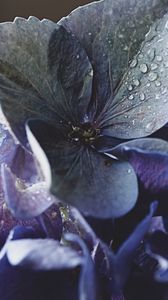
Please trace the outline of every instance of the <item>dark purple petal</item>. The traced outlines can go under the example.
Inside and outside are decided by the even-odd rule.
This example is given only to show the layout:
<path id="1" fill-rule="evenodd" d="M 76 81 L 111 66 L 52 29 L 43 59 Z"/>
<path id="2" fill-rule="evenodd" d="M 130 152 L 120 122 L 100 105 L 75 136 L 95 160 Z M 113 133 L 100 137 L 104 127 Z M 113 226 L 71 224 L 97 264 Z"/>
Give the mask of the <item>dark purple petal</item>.
<path id="1" fill-rule="evenodd" d="M 168 157 L 167 153 L 158 151 L 149 151 L 143 150 L 136 148 L 124 146 L 123 145 L 122 150 L 124 159 L 128 160 L 133 167 L 141 183 L 144 190 L 154 199 L 160 199 L 167 200 L 168 190 Z"/>
<path id="2" fill-rule="evenodd" d="M 94 254 L 94 258 L 96 262 L 101 273 L 105 275 L 109 281 L 109 285 L 111 293 L 115 296 L 120 295 L 123 289 L 128 278 L 133 261 L 138 247 L 143 239 L 149 228 L 152 217 L 155 212 L 157 206 L 157 202 L 153 202 L 150 207 L 150 211 L 146 217 L 140 222 L 128 239 L 124 242 L 116 253 L 111 252 L 107 246 L 101 242 L 99 244 L 95 250 Z"/>
<path id="3" fill-rule="evenodd" d="M 118 217 L 125 214 L 132 209 L 136 202 L 137 198 L 137 180 L 134 172 L 129 163 L 117 161 L 107 157 L 102 154 L 98 154 L 94 149 L 74 144 L 66 140 L 59 140 L 53 144 L 52 136 L 48 135 L 46 139 L 40 128 L 42 122 L 36 121 L 29 121 L 29 128 L 27 124 L 28 139 L 34 153 L 39 160 L 39 164 L 43 167 L 43 173 L 48 175 L 48 183 L 52 178 L 51 187 L 51 192 L 61 200 L 78 208 L 86 215 L 90 215 L 102 218 Z M 51 170 L 48 164 L 48 160 L 50 164 Z M 119 180 L 119 178 L 124 178 L 124 180 Z M 43 150 L 43 156 L 41 154 Z"/>
<path id="4" fill-rule="evenodd" d="M 66 234 L 65 237 L 66 240 L 72 243 L 75 242 L 81 248 L 84 259 L 83 265 L 81 269 L 79 285 L 79 300 L 88 300 L 92 299 L 93 300 L 97 300 L 98 298 L 96 281 L 95 272 L 95 268 L 89 252 L 86 245 L 85 244 L 78 236 L 71 234 Z"/>
<path id="5" fill-rule="evenodd" d="M 90 98 L 92 83 L 92 68 L 85 52 L 78 41 L 62 27 L 48 20 L 41 21 L 34 17 L 30 17 L 28 20 L 21 18 L 16 18 L 13 23 L 9 22 L 0 24 L 0 37 L 1 41 L 0 54 L 0 95 L 2 108 L 17 138 L 26 146 L 24 122 L 29 118 L 40 118 L 56 125 L 60 129 L 64 127 L 60 122 L 77 121 L 84 117 Z"/>
<path id="6" fill-rule="evenodd" d="M 164 283 L 168 283 L 168 235 L 165 233 L 161 231 L 155 231 L 154 233 L 150 235 L 147 241 L 147 249 L 148 253 L 158 261 L 158 267 L 154 275 L 156 281 Z"/>
<path id="7" fill-rule="evenodd" d="M 165 258 L 166 259 L 168 259 L 168 235 L 165 233 L 159 230 L 157 230 L 148 237 L 147 242 L 149 247 L 152 252 L 161 256 Z"/>

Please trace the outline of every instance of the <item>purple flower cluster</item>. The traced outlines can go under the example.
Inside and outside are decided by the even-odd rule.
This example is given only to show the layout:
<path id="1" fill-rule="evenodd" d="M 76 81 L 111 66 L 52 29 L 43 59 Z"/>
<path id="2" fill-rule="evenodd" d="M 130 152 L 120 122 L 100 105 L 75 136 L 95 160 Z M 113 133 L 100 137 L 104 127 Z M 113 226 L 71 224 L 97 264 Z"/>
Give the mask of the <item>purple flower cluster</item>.
<path id="1" fill-rule="evenodd" d="M 55 299 L 62 300 L 168 300 L 168 126 L 168 14 L 168 1 L 158 0 L 101 0 L 79 8 L 57 23 L 32 17 L 28 19 L 16 18 L 14 22 L 0 23 L 0 100 L 2 111 L 0 115 L 0 283 L 0 299 L 5 300 Z"/>

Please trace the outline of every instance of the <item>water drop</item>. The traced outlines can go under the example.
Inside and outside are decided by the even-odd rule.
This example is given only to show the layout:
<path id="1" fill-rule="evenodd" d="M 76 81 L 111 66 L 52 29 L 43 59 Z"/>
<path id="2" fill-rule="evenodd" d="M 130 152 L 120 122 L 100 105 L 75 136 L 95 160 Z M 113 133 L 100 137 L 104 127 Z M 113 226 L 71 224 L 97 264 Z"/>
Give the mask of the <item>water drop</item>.
<path id="1" fill-rule="evenodd" d="M 158 67 L 159 66 L 155 63 L 152 63 L 151 65 L 151 69 L 152 71 L 157 69 Z"/>
<path id="2" fill-rule="evenodd" d="M 143 54 L 141 52 L 139 55 L 140 60 L 141 59 L 143 58 Z"/>
<path id="3" fill-rule="evenodd" d="M 140 84 L 140 81 L 138 79 L 134 79 L 133 82 L 133 83 L 137 88 Z"/>
<path id="4" fill-rule="evenodd" d="M 130 65 L 131 68 L 133 68 L 137 66 L 138 62 L 138 60 L 137 59 L 133 59 Z"/>
<path id="5" fill-rule="evenodd" d="M 124 38 L 124 35 L 120 33 L 119 35 L 118 33 L 118 37 L 122 39 Z"/>
<path id="6" fill-rule="evenodd" d="M 80 57 L 79 53 L 76 57 L 78 60 Z"/>
<path id="7" fill-rule="evenodd" d="M 165 27 L 168 31 L 168 21 L 166 21 L 165 26 Z"/>
<path id="8" fill-rule="evenodd" d="M 129 85 L 128 88 L 129 91 L 132 91 L 133 90 L 133 86 L 131 85 Z"/>
<path id="9" fill-rule="evenodd" d="M 161 82 L 157 80 L 155 83 L 156 87 L 160 87 L 161 86 Z"/>
<path id="10" fill-rule="evenodd" d="M 153 49 L 149 49 L 147 53 L 148 56 L 151 61 L 155 58 L 155 50 Z"/>
<path id="11" fill-rule="evenodd" d="M 146 97 L 144 93 L 142 91 L 142 94 L 141 92 L 139 96 L 141 101 L 144 101 Z"/>
<path id="12" fill-rule="evenodd" d="M 127 172 L 129 175 L 131 173 L 131 169 L 128 169 Z"/>
<path id="13" fill-rule="evenodd" d="M 146 64 L 141 64 L 140 67 L 140 71 L 145 74 L 146 73 L 148 72 L 148 68 Z"/>
<path id="14" fill-rule="evenodd" d="M 167 87 L 164 87 L 161 91 L 162 96 L 163 95 L 166 94 L 167 90 Z"/>
<path id="15" fill-rule="evenodd" d="M 129 98 L 129 100 L 133 100 L 134 99 L 134 95 L 130 95 Z"/>
<path id="16" fill-rule="evenodd" d="M 150 72 L 149 75 L 149 80 L 152 82 L 156 80 L 158 76 L 158 74 L 154 72 Z"/>
<path id="17" fill-rule="evenodd" d="M 93 69 L 91 69 L 89 73 L 89 76 L 92 77 L 93 77 Z"/>
<path id="18" fill-rule="evenodd" d="M 157 61 L 160 62 L 161 62 L 163 58 L 161 57 L 163 56 L 157 55 L 156 58 Z"/>
<path id="19" fill-rule="evenodd" d="M 90 32 L 87 34 L 90 36 L 93 34 Z"/>
<path id="20" fill-rule="evenodd" d="M 165 63 L 164 61 L 164 65 L 167 69 L 168 67 L 168 61 L 166 61 Z"/>
<path id="21" fill-rule="evenodd" d="M 149 86 L 151 85 L 149 81 L 147 84 L 147 87 L 151 87 Z"/>
<path id="22" fill-rule="evenodd" d="M 154 124 L 155 123 L 151 122 L 147 124 L 145 130 L 148 134 L 149 133 L 154 129 Z"/>

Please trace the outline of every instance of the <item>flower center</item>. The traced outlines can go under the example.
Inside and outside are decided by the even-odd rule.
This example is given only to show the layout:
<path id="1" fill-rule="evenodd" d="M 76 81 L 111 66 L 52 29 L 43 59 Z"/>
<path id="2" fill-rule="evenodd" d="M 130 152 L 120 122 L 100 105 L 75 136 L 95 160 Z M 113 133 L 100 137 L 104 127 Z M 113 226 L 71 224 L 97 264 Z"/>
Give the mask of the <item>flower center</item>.
<path id="1" fill-rule="evenodd" d="M 90 124 L 92 123 L 84 123 L 77 126 L 72 125 L 71 130 L 68 135 L 69 140 L 72 142 L 77 143 L 88 144 L 92 144 L 99 135 L 100 134 L 100 130 L 95 128 Z"/>

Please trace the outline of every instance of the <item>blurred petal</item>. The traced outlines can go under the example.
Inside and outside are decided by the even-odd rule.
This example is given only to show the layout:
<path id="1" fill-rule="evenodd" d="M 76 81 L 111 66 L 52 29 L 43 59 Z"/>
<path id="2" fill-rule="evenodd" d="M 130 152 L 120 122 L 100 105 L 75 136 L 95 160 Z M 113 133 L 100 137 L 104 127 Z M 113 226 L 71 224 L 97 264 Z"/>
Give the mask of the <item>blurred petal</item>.
<path id="1" fill-rule="evenodd" d="M 79 145 L 76 145 L 65 140 L 58 140 L 54 142 L 53 137 L 49 135 L 45 138 L 40 128 L 42 122 L 36 121 L 30 121 L 29 124 L 32 134 L 44 151 L 50 163 L 52 176 L 52 181 L 51 192 L 61 200 L 78 208 L 86 215 L 90 215 L 102 218 L 117 217 L 125 214 L 132 209 L 136 202 L 137 196 L 137 181 L 135 173 L 129 163 L 116 161 L 104 156 L 89 148 L 85 148 Z M 37 150 L 34 154 L 38 159 L 39 155 Z M 118 180 L 122 177 L 124 180 Z M 30 141 L 33 150 L 33 145 Z M 42 164 L 42 159 L 40 163 Z"/>
<path id="2" fill-rule="evenodd" d="M 83 261 L 82 257 L 77 254 L 77 252 L 68 247 L 63 246 L 57 241 L 50 239 L 34 239 L 36 240 L 28 239 L 21 239 L 23 240 L 12 241 L 8 243 L 6 251 L 9 262 L 14 266 L 23 266 L 33 270 L 54 270 L 69 269 L 74 268 L 80 265 Z"/>
<path id="3" fill-rule="evenodd" d="M 165 233 L 160 231 L 156 231 L 150 236 L 149 237 L 147 241 L 147 249 L 150 255 L 155 258 L 158 262 L 159 266 L 156 271 L 155 273 L 155 277 L 156 281 L 164 283 L 168 283 L 168 235 Z"/>
<path id="4" fill-rule="evenodd" d="M 96 282 L 95 271 L 94 265 L 89 252 L 86 245 L 85 244 L 78 236 L 71 234 L 66 234 L 65 237 L 66 240 L 72 243 L 73 242 L 77 243 L 80 247 L 83 253 L 84 259 L 83 265 L 81 271 L 79 285 L 79 300 L 88 300 L 93 299 L 91 300 L 96 300 L 98 299 Z"/>
<path id="5" fill-rule="evenodd" d="M 29 118 L 40 118 L 55 124 L 58 128 L 63 127 L 59 121 L 67 121 L 78 120 L 83 117 L 86 111 L 90 96 L 92 85 L 92 68 L 85 52 L 78 41 L 62 27 L 48 20 L 41 21 L 34 17 L 30 17 L 28 20 L 21 18 L 16 18 L 13 23 L 8 22 L 0 24 L 0 37 L 1 41 L 0 54 L 0 97 L 3 110 L 17 138 L 26 146 L 24 123 Z"/>
<path id="6" fill-rule="evenodd" d="M 6 256 L 4 256 L 0 261 L 0 298 L 8 300 L 35 300 L 39 299 L 44 300 L 48 299 L 48 297 L 52 300 L 56 299 L 58 295 L 59 300 L 77 300 L 77 291 L 79 271 L 77 269 L 73 270 L 44 271 L 40 271 L 36 272 L 32 270 L 25 268 L 11 266 Z M 27 240 L 37 238 L 38 236 L 31 228 L 21 227 L 16 227 L 13 231 L 11 239 L 22 239 Z"/>
<path id="7" fill-rule="evenodd" d="M 149 228 L 152 217 L 155 212 L 157 205 L 157 201 L 151 204 L 149 213 L 138 225 L 128 239 L 124 242 L 116 253 L 111 252 L 109 248 L 104 244 L 100 242 L 94 254 L 96 262 L 98 265 L 99 270 L 100 268 L 101 273 L 105 275 L 109 281 L 109 286 L 111 293 L 115 296 L 120 296 L 122 291 L 129 276 L 130 270 L 138 247 L 143 239 Z"/>

